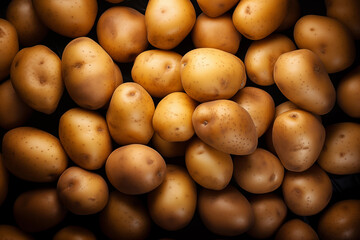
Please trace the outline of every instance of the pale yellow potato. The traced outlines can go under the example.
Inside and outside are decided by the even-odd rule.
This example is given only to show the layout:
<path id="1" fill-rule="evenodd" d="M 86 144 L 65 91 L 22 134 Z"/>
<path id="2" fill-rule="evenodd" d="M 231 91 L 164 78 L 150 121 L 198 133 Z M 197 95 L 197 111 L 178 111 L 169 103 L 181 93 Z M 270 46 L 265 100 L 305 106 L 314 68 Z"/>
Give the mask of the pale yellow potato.
<path id="1" fill-rule="evenodd" d="M 191 31 L 196 21 L 196 13 L 193 5 L 190 0 L 150 0 L 147 5 L 145 12 L 145 20 L 148 40 L 151 45 L 157 48 L 167 50 L 173 49 L 180 44 Z"/>
<path id="2" fill-rule="evenodd" d="M 212 17 L 217 17 L 227 12 L 239 2 L 239 0 L 211 0 L 213 1 L 205 0 L 197 0 L 197 2 L 200 8 L 207 16 Z"/>
<path id="3" fill-rule="evenodd" d="M 96 240 L 96 237 L 94 233 L 90 230 L 84 227 L 79 226 L 75 225 L 69 225 L 62 228 L 55 233 L 53 237 L 53 240 Z"/>
<path id="4" fill-rule="evenodd" d="M 196 48 L 214 48 L 218 49 L 234 54 L 236 54 L 239 48 L 242 36 L 237 30 L 234 25 L 230 13 L 226 13 L 217 17 L 210 17 L 203 13 L 201 13 L 197 18 L 197 19 L 191 33 L 192 42 Z"/>
<path id="5" fill-rule="evenodd" d="M 106 113 L 106 119 L 110 134 L 114 141 L 120 145 L 124 145 L 134 143 L 147 144 L 150 140 L 154 132 L 152 121 L 155 109 L 154 103 L 148 92 L 139 84 L 132 82 L 127 82 L 118 86 L 114 92 L 110 102 L 109 107 Z"/>
<path id="6" fill-rule="evenodd" d="M 10 72 L 12 85 L 20 98 L 29 106 L 35 110 L 47 114 L 53 113 L 57 108 L 64 91 L 64 84 L 61 71 L 61 60 L 58 55 L 45 45 L 37 45 L 30 47 L 24 48 L 19 51 L 14 58 L 12 63 Z"/>
<path id="7" fill-rule="evenodd" d="M 18 227 L 13 225 L 3 224 L 1 224 L 0 227 L 0 239 L 5 240 L 5 239 L 14 240 L 34 240 L 34 238 L 29 234 L 22 230 Z"/>
<path id="8" fill-rule="evenodd" d="M 157 150 L 163 157 L 170 158 L 185 156 L 185 151 L 188 141 L 176 142 L 170 142 L 163 139 L 155 132 L 151 140 L 151 143 L 155 150 Z"/>
<path id="9" fill-rule="evenodd" d="M 323 63 L 327 72 L 332 73 L 339 72 L 351 66 L 355 59 L 356 55 L 356 48 L 354 39 L 349 29 L 342 23 L 334 18 L 317 15 L 307 15 L 300 18 L 296 23 L 294 27 L 294 38 L 296 45 L 300 48 L 304 48 L 312 50 L 313 52 L 317 54 Z"/>
<path id="10" fill-rule="evenodd" d="M 276 32 L 287 30 L 294 26 L 296 22 L 301 16 L 301 8 L 299 0 L 288 0 L 288 6 L 287 13 L 285 17 L 280 25 L 277 29 Z"/>
<path id="11" fill-rule="evenodd" d="M 281 34 L 272 34 L 267 37 L 263 39 L 257 41 L 253 41 L 250 45 L 246 52 L 244 60 L 247 75 L 251 81 L 259 85 L 264 86 L 269 86 L 274 84 L 274 79 L 273 75 L 274 65 L 278 57 L 282 54 L 286 52 L 292 51 L 296 49 L 296 47 L 292 40 L 285 35 Z"/>
<path id="12" fill-rule="evenodd" d="M 152 125 L 156 133 L 163 139 L 170 142 L 177 142 L 186 141 L 190 139 L 194 134 L 194 128 L 192 124 L 192 116 L 195 109 L 198 104 L 184 92 L 173 92 L 168 95 L 160 100 L 155 109 L 154 114 L 152 120 Z"/>
<path id="13" fill-rule="evenodd" d="M 3 163 L 2 156 L 1 152 L 0 155 L 0 207 L 5 200 L 7 196 L 9 183 L 9 177 L 8 172 Z M 0 235 L 1 237 L 1 233 Z"/>
<path id="14" fill-rule="evenodd" d="M 33 0 L 33 4 L 35 9 L 38 16 L 45 25 L 50 29 L 55 32 L 59 34 L 67 37 L 74 38 L 87 35 L 90 31 L 94 25 L 98 10 L 98 5 L 96 0 L 77 0 L 69 1 L 47 0 Z"/>
<path id="15" fill-rule="evenodd" d="M 246 73 L 244 64 L 241 59 L 234 55 L 225 51 L 213 48 L 200 48 L 191 50 L 184 55 L 181 61 L 181 79 L 184 90 L 190 97 L 197 101 L 202 102 L 221 99 L 228 99 L 235 95 L 237 91 L 244 87 L 246 83 Z"/>
<path id="16" fill-rule="evenodd" d="M 303 109 L 319 115 L 323 115 L 331 111 L 336 102 L 336 94 L 334 86 L 320 58 L 313 51 L 306 49 L 298 49 L 280 55 L 274 65 L 274 79 L 275 83 L 284 96 L 298 106 Z"/>
<path id="17" fill-rule="evenodd" d="M 137 56 L 134 62 L 133 66 L 131 70 L 131 76 L 134 82 L 138 83 L 147 90 L 150 95 L 154 97 L 161 98 L 173 92 L 178 92 L 183 91 L 183 87 L 181 82 L 180 69 L 180 63 L 182 56 L 178 53 L 174 51 L 161 50 L 157 49 L 152 49 L 150 50 L 144 51 Z"/>
<path id="18" fill-rule="evenodd" d="M 233 13 L 232 19 L 235 26 L 238 31 L 245 37 L 251 40 L 257 40 L 262 39 L 266 37 L 276 30 L 281 24 L 285 18 L 287 14 L 288 10 L 288 0 L 275 0 L 271 1 L 265 0 L 241 0 L 236 7 Z"/>
<path id="19" fill-rule="evenodd" d="M 296 218 L 289 220 L 282 225 L 278 230 L 275 236 L 275 240 L 300 240 L 304 239 L 313 240 L 319 240 L 319 238 L 315 230 L 308 224 L 304 222 L 304 221 L 297 218 Z"/>

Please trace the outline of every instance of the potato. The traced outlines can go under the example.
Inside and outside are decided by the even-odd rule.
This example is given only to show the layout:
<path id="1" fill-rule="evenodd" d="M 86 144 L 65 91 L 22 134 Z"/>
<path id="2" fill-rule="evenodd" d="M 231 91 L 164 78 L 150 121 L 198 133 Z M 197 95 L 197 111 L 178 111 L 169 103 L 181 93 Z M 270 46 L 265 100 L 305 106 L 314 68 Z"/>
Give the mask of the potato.
<path id="1" fill-rule="evenodd" d="M 228 100 L 216 100 L 213 101 L 202 103 L 196 107 L 192 117 L 192 120 L 195 132 L 199 138 L 207 144 L 216 149 L 229 154 L 242 155 L 250 154 L 255 151 L 258 143 L 258 139 L 254 123 L 247 111 L 234 101 Z"/>
<path id="2" fill-rule="evenodd" d="M 53 240 L 96 240 L 96 237 L 94 233 L 88 229 L 84 227 L 73 225 L 69 225 L 64 227 L 55 233 L 53 237 Z"/>
<path id="3" fill-rule="evenodd" d="M 249 201 L 254 213 L 254 223 L 252 227 L 248 230 L 246 234 L 253 238 L 258 239 L 267 239 L 274 235 L 284 221 L 287 215 L 287 208 L 281 196 L 272 193 L 267 194 L 250 196 Z"/>
<path id="4" fill-rule="evenodd" d="M 328 204 L 331 198 L 332 194 L 332 185 L 329 177 L 316 163 L 312 167 L 302 172 L 296 172 L 286 171 L 282 186 L 282 191 L 285 203 L 290 210 L 295 214 L 301 216 L 311 216 L 320 213 Z"/>
<path id="5" fill-rule="evenodd" d="M 184 92 L 174 92 L 161 99 L 157 105 L 154 112 L 152 123 L 154 130 L 160 137 L 166 141 L 173 142 L 177 142 L 186 141 L 190 139 L 194 134 L 194 129 L 192 123 L 192 116 L 196 106 L 198 104 Z"/>
<path id="6" fill-rule="evenodd" d="M 319 56 L 324 65 L 327 72 L 332 73 L 339 72 L 351 66 L 355 59 L 356 55 L 356 49 L 354 40 L 351 33 L 344 24 L 337 20 L 329 17 L 316 15 L 307 15 L 300 18 L 296 23 L 294 29 L 294 38 L 296 45 L 300 48 L 306 48 L 311 50 Z"/>
<path id="7" fill-rule="evenodd" d="M 273 145 L 278 156 L 284 167 L 288 170 L 296 172 L 301 172 L 306 170 L 312 166 L 319 156 L 325 141 L 325 128 L 314 115 L 306 111 L 298 109 L 290 110 L 281 114 L 275 119 L 272 130 L 272 139 Z"/>
<path id="8" fill-rule="evenodd" d="M 31 0 L 12 0 L 7 7 L 6 12 L 6 19 L 13 24 L 16 29 L 18 36 L 20 45 L 25 46 L 32 46 L 40 43 L 46 36 L 48 32 L 48 28 L 42 23 L 37 14 L 34 8 L 33 4 Z"/>
<path id="9" fill-rule="evenodd" d="M 145 89 L 139 84 L 132 82 L 127 82 L 118 86 L 112 95 L 109 107 L 106 113 L 106 119 L 110 134 L 116 143 L 123 145 L 136 143 L 143 144 L 147 144 L 150 140 L 154 132 L 152 121 L 155 109 L 154 103 L 151 97 Z"/>
<path id="10" fill-rule="evenodd" d="M 344 76 L 340 80 L 337 87 L 337 102 L 340 107 L 345 113 L 351 117 L 356 118 L 360 118 L 360 97 L 359 93 L 360 89 L 360 65 L 359 65 Z"/>
<path id="11" fill-rule="evenodd" d="M 218 17 L 222 15 L 228 11 L 233 7 L 240 1 L 238 0 L 215 0 L 211 1 L 205 0 L 197 0 L 197 2 L 200 8 L 207 16 L 215 18 L 216 17 Z"/>
<path id="12" fill-rule="evenodd" d="M 164 180 L 161 185 L 147 195 L 148 210 L 153 221 L 162 228 L 169 231 L 174 231 L 182 229 L 189 224 L 195 214 L 197 198 L 197 192 L 195 183 L 184 168 L 180 166 L 172 164 L 167 164 L 166 173 Z"/>
<path id="13" fill-rule="evenodd" d="M 123 83 L 123 78 L 121 70 L 119 66 L 115 63 L 114 64 L 114 72 L 115 78 L 114 76 L 115 82 L 115 89 L 121 84 Z"/>
<path id="14" fill-rule="evenodd" d="M 300 219 L 295 218 L 290 220 L 289 220 L 283 224 L 277 232 L 275 236 L 275 240 L 301 240 L 305 239 L 312 240 L 319 240 L 319 238 L 317 234 L 311 226 Z"/>
<path id="15" fill-rule="evenodd" d="M 128 144 L 130 145 L 123 146 L 116 149 L 110 154 L 106 162 L 105 167 L 106 175 L 111 184 L 119 191 L 126 194 L 141 194 L 149 192 L 153 190 L 161 184 L 165 178 L 166 166 L 165 162 L 161 155 L 154 149 L 148 146 L 140 144 Z"/>
<path id="16" fill-rule="evenodd" d="M 229 236 L 234 236 L 242 234 L 249 230 L 254 223 L 254 212 L 249 202 L 241 192 L 237 190 L 234 186 L 228 185 L 224 190 L 211 190 L 203 188 L 200 190 L 198 198 L 198 210 L 200 218 L 205 227 L 212 232 L 218 235 Z"/>
<path id="17" fill-rule="evenodd" d="M 154 97 L 161 98 L 173 92 L 178 92 L 183 91 L 183 87 L 181 82 L 180 69 L 180 63 L 182 56 L 178 53 L 174 51 L 170 51 L 154 49 L 144 51 L 137 56 L 134 62 L 133 66 L 131 70 L 131 76 L 133 81 L 139 84 L 147 90 L 150 95 Z"/>
<path id="18" fill-rule="evenodd" d="M 29 234 L 25 232 L 16 226 L 4 224 L 1 224 L 0 227 L 0 239 L 3 240 L 7 240 L 5 239 L 12 240 L 34 240 L 34 238 Z"/>
<path id="19" fill-rule="evenodd" d="M 360 124 L 353 122 L 339 122 L 337 123 L 331 124 L 326 127 L 326 136 L 324 146 L 317 160 L 317 162 L 321 168 L 330 173 L 339 175 L 352 174 L 360 173 L 360 147 Z"/>
<path id="20" fill-rule="evenodd" d="M 70 38 L 74 38 L 87 35 L 93 27 L 97 14 L 98 9 L 97 0 L 82 0 L 68 1 L 46 0 L 33 0 L 33 4 L 37 14 L 43 23 L 50 29 L 55 32 L 59 34 Z"/>
<path id="21" fill-rule="evenodd" d="M 253 87 L 245 87 L 236 93 L 232 100 L 236 102 L 247 111 L 250 115 L 254 123 L 256 130 L 258 138 L 262 136 L 268 128 L 272 122 L 274 118 L 275 110 L 275 104 L 273 99 L 269 93 L 259 88 Z"/>
<path id="22" fill-rule="evenodd" d="M 360 2 L 357 0 L 325 0 L 326 14 L 329 17 L 335 18 L 347 26 L 347 27 L 352 33 L 355 39 L 359 40 L 360 38 L 360 25 L 358 24 L 360 21 L 360 15 L 358 14 L 360 11 Z"/>
<path id="23" fill-rule="evenodd" d="M 347 199 L 345 200 L 341 200 L 332 205 L 328 208 L 322 213 L 318 222 L 318 234 L 321 240 L 322 239 L 332 240 L 337 239 L 360 239 L 360 228 L 359 230 L 360 222 L 360 214 L 359 216 L 360 208 L 360 199 Z"/>
<path id="24" fill-rule="evenodd" d="M 0 18 L 0 55 L 2 56 L 0 59 L 0 81 L 1 81 L 8 77 L 10 73 L 10 69 L 13 59 L 19 50 L 18 34 L 17 33 L 16 29 L 9 21 Z"/>
<path id="25" fill-rule="evenodd" d="M 234 54 L 236 54 L 239 48 L 242 36 L 236 29 L 232 21 L 231 15 L 230 13 L 226 13 L 217 17 L 210 17 L 203 13 L 201 13 L 198 17 L 192 30 L 191 35 L 192 41 L 196 48 L 214 48 L 218 49 Z"/>
<path id="26" fill-rule="evenodd" d="M 64 85 L 61 72 L 61 61 L 58 55 L 44 45 L 37 45 L 35 46 L 21 49 L 16 55 L 12 63 L 10 72 L 12 84 L 19 97 L 28 105 L 35 110 L 47 114 L 52 114 L 56 110 L 64 90 Z"/>
<path id="27" fill-rule="evenodd" d="M 220 151 L 213 148 L 202 141 L 198 138 L 194 137 L 188 144 L 186 148 L 185 157 L 185 161 L 186 167 L 190 175 L 194 181 L 203 187 L 208 189 L 215 190 L 220 190 L 225 188 L 229 183 L 232 178 L 233 172 L 233 163 L 231 155 Z"/>
<path id="28" fill-rule="evenodd" d="M 146 6 L 145 15 L 145 21 L 148 41 L 153 46 L 160 49 L 169 50 L 174 48 L 180 44 L 191 31 L 196 21 L 196 13 L 193 5 L 190 0 L 150 0 Z"/>
<path id="29" fill-rule="evenodd" d="M 0 127 L 6 129 L 11 129 L 25 124 L 29 120 L 34 110 L 24 103 L 19 97 L 15 91 L 13 87 L 10 79 L 0 83 Z"/>
<path id="30" fill-rule="evenodd" d="M 40 189 L 36 189 L 28 190 L 20 194 L 15 200 L 13 207 L 13 215 L 16 222 L 19 227 L 23 230 L 27 232 L 39 232 L 47 230 L 53 228 L 64 220 L 67 214 L 67 210 L 62 204 L 59 198 L 57 193 L 56 188 L 42 188 Z"/>
<path id="31" fill-rule="evenodd" d="M 301 7 L 299 1 L 300 0 L 288 0 L 288 8 L 287 13 L 285 17 L 280 25 L 277 29 L 276 31 L 282 31 L 287 30 L 294 26 L 296 22 L 301 16 Z"/>
<path id="32" fill-rule="evenodd" d="M 74 102 L 81 107 L 92 110 L 99 109 L 108 103 L 116 87 L 116 82 L 114 66 L 114 62 L 104 49 L 95 41 L 87 37 L 80 37 L 70 41 L 66 46 L 62 54 L 62 75 L 67 91 Z"/>
<path id="33" fill-rule="evenodd" d="M 150 235 L 151 225 L 151 220 L 148 212 L 145 205 L 139 197 L 135 196 L 127 195 L 117 191 L 112 191 L 110 194 L 108 203 L 104 209 L 99 215 L 99 222 L 101 230 L 106 236 L 113 240 L 120 239 L 128 240 L 132 239 L 136 239 L 140 240 L 145 239 Z"/>
<path id="34" fill-rule="evenodd" d="M 172 158 L 176 157 L 185 156 L 185 151 L 188 141 L 180 142 L 170 142 L 163 139 L 156 133 L 155 132 L 151 140 L 151 143 L 155 150 L 157 150 L 163 157 L 168 158 Z"/>
<path id="35" fill-rule="evenodd" d="M 234 55 L 218 49 L 210 48 L 197 48 L 199 49 L 194 49 L 186 53 L 181 60 L 181 79 L 184 90 L 189 96 L 197 101 L 202 102 L 221 99 L 228 99 L 235 95 L 237 91 L 244 87 L 246 83 L 246 76 L 245 67 L 241 59 Z"/>
<path id="36" fill-rule="evenodd" d="M 64 149 L 69 157 L 74 163 L 83 168 L 89 170 L 95 170 L 101 168 L 112 151 L 112 142 L 105 118 L 100 113 L 89 110 L 78 108 L 73 108 L 68 110 L 60 117 L 58 130 L 59 132 L 59 139 Z"/>
<path id="37" fill-rule="evenodd" d="M 323 115 L 331 111 L 336 102 L 336 94 L 335 89 L 323 64 L 320 58 L 313 52 L 307 49 L 298 49 L 280 55 L 274 65 L 274 81 L 279 89 L 286 98 L 303 109 L 319 115 Z"/>
<path id="38" fill-rule="evenodd" d="M 58 138 L 47 132 L 33 127 L 17 127 L 6 132 L 3 138 L 2 144 L 3 158 L 3 163 L 10 173 L 23 180 L 35 182 L 51 182 L 56 181 L 63 171 L 67 168 L 68 162 L 67 156 Z"/>
<path id="39" fill-rule="evenodd" d="M 244 62 L 246 69 L 247 74 L 250 80 L 255 83 L 262 86 L 269 86 L 274 84 L 274 80 L 273 75 L 274 65 L 278 57 L 282 54 L 286 52 L 292 51 L 296 49 L 295 45 L 290 38 L 282 34 L 272 34 L 267 37 L 263 39 L 252 42 L 247 50 L 245 55 Z"/>
<path id="40" fill-rule="evenodd" d="M 234 24 L 236 28 L 242 35 L 251 40 L 259 40 L 265 38 L 277 29 L 283 21 L 287 14 L 288 8 L 288 0 L 273 0 L 275 1 L 262 0 L 258 1 L 254 0 L 241 0 L 237 5 L 233 13 L 232 19 Z"/>
<path id="41" fill-rule="evenodd" d="M 57 185 L 57 191 L 60 199 L 64 206 L 71 212 L 78 215 L 88 215 L 97 213 L 101 211 L 106 205 L 108 201 L 108 187 L 106 182 L 102 176 L 98 174 L 88 171 L 76 166 L 73 166 L 66 169 L 61 175 L 58 180 Z"/>
<path id="42" fill-rule="evenodd" d="M 268 193 L 272 192 L 280 187 L 282 183 L 284 176 L 284 168 L 279 159 L 274 155 L 270 152 L 266 150 L 261 148 L 257 148 L 253 153 L 248 155 L 242 156 L 233 156 L 234 171 L 233 175 L 236 183 L 243 189 L 251 193 L 258 194 Z"/>
<path id="43" fill-rule="evenodd" d="M 7 196 L 9 183 L 9 177 L 8 172 L 3 163 L 2 155 L 0 152 L 0 207 L 5 200 Z M 0 234 L 1 236 L 1 232 Z"/>
<path id="44" fill-rule="evenodd" d="M 133 62 L 137 55 L 144 51 L 148 47 L 148 43 L 145 22 L 145 18 L 143 14 L 133 8 L 122 6 L 116 6 L 108 9 L 102 13 L 97 23 L 96 30 L 99 44 L 104 48 L 115 61 L 120 62 Z"/>

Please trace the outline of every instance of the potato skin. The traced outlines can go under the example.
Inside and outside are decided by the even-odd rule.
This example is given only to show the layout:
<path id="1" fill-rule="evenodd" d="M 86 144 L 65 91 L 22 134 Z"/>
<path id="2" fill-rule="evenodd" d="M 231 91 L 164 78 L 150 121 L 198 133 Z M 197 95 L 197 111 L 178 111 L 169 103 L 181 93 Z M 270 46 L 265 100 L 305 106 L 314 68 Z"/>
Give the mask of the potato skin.
<path id="1" fill-rule="evenodd" d="M 304 239 L 313 240 L 319 240 L 319 238 L 317 234 L 313 228 L 308 224 L 301 220 L 296 218 L 289 220 L 282 225 L 277 232 L 275 236 L 275 240 L 300 240 Z"/>
<path id="2" fill-rule="evenodd" d="M 214 0 L 210 1 L 206 0 L 197 0 L 197 2 L 200 8 L 207 16 L 215 18 L 216 17 L 218 17 L 222 15 L 236 5 L 239 1 L 240 0 Z"/>
<path id="3" fill-rule="evenodd" d="M 180 142 L 170 142 L 163 139 L 155 132 L 151 140 L 151 144 L 154 148 L 156 150 L 160 153 L 163 157 L 168 158 L 180 157 L 185 155 L 185 151 L 188 141 Z"/>
<path id="4" fill-rule="evenodd" d="M 10 173 L 21 179 L 34 182 L 51 182 L 56 181 L 63 171 L 67 168 L 68 162 L 67 156 L 58 138 L 45 131 L 32 127 L 17 127 L 6 132 L 3 138 L 2 146 L 3 156 L 3 162 Z"/>
<path id="5" fill-rule="evenodd" d="M 277 29 L 276 32 L 287 30 L 295 25 L 296 21 L 301 17 L 301 8 L 299 0 L 288 0 L 288 8 L 287 13 L 285 17 L 280 25 Z"/>
<path id="6" fill-rule="evenodd" d="M 34 238 L 29 234 L 20 229 L 19 227 L 11 225 L 3 224 L 1 224 L 0 227 L 0 239 L 5 240 L 5 239 L 14 240 L 34 240 Z"/>
<path id="7" fill-rule="evenodd" d="M 5 200 L 7 196 L 9 183 L 9 177 L 8 172 L 3 163 L 2 155 L 0 152 L 0 207 Z"/>
<path id="8" fill-rule="evenodd" d="M 79 226 L 73 225 L 69 225 L 64 227 L 55 233 L 53 237 L 53 240 L 96 240 L 96 237 L 93 232 L 92 233 L 89 229 Z"/>

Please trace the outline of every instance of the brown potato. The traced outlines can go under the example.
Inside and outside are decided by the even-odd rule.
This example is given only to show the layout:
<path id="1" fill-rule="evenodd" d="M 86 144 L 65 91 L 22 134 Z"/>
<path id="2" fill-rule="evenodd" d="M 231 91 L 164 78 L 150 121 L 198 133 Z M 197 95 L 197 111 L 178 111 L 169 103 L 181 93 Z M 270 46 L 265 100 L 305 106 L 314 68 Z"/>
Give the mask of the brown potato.
<path id="1" fill-rule="evenodd" d="M 34 238 L 29 234 L 25 232 L 16 226 L 4 224 L 1 224 L 0 227 L 0 239 L 3 240 L 34 240 Z"/>
<path id="2" fill-rule="evenodd" d="M 69 225 L 65 227 L 64 227 L 55 233 L 53 237 L 53 240 L 96 240 L 96 237 L 94 233 L 88 229 L 84 227 L 73 225 Z"/>
<path id="3" fill-rule="evenodd" d="M 151 143 L 155 150 L 157 150 L 163 157 L 167 158 L 171 158 L 183 156 L 185 155 L 185 151 L 188 141 L 178 142 L 170 142 L 163 139 L 156 133 L 155 132 L 151 140 Z"/>
<path id="4" fill-rule="evenodd" d="M 278 32 L 281 31 L 287 30 L 294 26 L 296 22 L 301 16 L 301 8 L 299 0 L 289 0 L 288 3 L 288 8 L 287 13 L 285 17 L 280 25 L 276 31 Z"/>
<path id="5" fill-rule="evenodd" d="M 9 177 L 8 172 L 3 163 L 2 155 L 0 152 L 0 207 L 5 200 L 7 196 L 9 183 Z"/>
<path id="6" fill-rule="evenodd" d="M 217 17 L 221 15 L 222 15 L 228 11 L 233 7 L 240 1 L 238 0 L 214 0 L 210 1 L 206 0 L 197 0 L 197 2 L 200 8 L 207 16 L 212 17 Z"/>
<path id="7" fill-rule="evenodd" d="M 310 240 L 319 240 L 319 238 L 317 234 L 313 228 L 308 224 L 301 220 L 296 218 L 289 220 L 283 224 L 277 232 L 275 236 L 275 240 L 301 240 L 305 239 Z"/>

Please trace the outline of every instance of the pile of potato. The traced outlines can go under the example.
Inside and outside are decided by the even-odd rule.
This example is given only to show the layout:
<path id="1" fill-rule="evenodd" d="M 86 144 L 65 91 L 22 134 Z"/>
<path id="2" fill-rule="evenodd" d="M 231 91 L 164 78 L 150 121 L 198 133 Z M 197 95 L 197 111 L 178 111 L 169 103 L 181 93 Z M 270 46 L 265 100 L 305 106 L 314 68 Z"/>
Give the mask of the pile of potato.
<path id="1" fill-rule="evenodd" d="M 356 0 L 326 0 L 317 2 L 297 0 L 97 0 L 10 0 L 1 3 L 0 28 L 0 239 L 185 239 L 360 239 L 360 123 L 360 74 L 359 51 L 360 29 L 360 2 Z"/>

